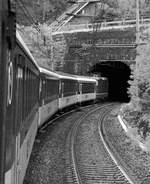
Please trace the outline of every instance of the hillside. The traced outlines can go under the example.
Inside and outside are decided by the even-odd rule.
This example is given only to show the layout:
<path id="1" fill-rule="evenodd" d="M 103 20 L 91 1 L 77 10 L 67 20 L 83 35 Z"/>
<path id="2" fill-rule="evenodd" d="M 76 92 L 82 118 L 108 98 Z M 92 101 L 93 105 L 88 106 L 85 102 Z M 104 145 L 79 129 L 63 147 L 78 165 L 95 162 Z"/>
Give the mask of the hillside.
<path id="1" fill-rule="evenodd" d="M 68 3 L 68 0 L 20 0 L 16 0 L 17 21 L 19 24 L 26 25 L 30 25 L 34 23 L 47 23 L 49 24 L 56 20 L 64 11 L 72 5 L 72 3 Z M 105 2 L 110 8 L 110 17 L 113 14 L 119 18 L 128 17 L 126 18 L 131 18 L 135 17 L 135 0 L 106 0 Z M 150 16 L 150 2 L 147 0 L 140 0 L 140 14 L 145 16 Z"/>
<path id="2" fill-rule="evenodd" d="M 34 23 L 47 23 L 49 24 L 56 20 L 66 9 L 70 7 L 74 3 L 68 3 L 68 0 L 20 0 L 16 0 L 17 21 L 19 24 L 26 25 L 30 25 Z M 118 17 L 119 18 L 125 18 L 123 17 L 131 18 L 135 17 L 135 0 L 105 0 L 105 2 L 110 8 L 108 14 L 112 17 L 114 13 L 116 18 L 117 15 Z M 150 2 L 147 0 L 140 0 L 140 14 L 146 16 L 150 16 Z M 70 0 L 71 2 L 74 0 Z"/>
<path id="3" fill-rule="evenodd" d="M 55 43 L 52 42 L 51 33 L 51 29 L 49 25 L 53 22 L 58 22 L 57 19 L 61 14 L 69 8 L 69 6 L 74 5 L 66 2 L 69 0 L 16 0 L 17 22 L 20 26 L 20 30 L 19 30 L 22 34 L 26 43 L 39 64 L 48 68 L 52 66 L 53 59 L 54 55 L 51 52 L 54 47 L 55 49 Z M 98 21 L 103 19 L 108 20 L 113 20 L 125 18 L 131 18 L 135 17 L 135 0 L 105 0 L 107 10 L 102 11 L 100 4 L 97 4 L 96 10 L 98 10 L 96 17 L 91 21 Z M 141 0 L 140 7 L 141 15 L 150 10 L 149 1 Z M 63 49 L 61 45 L 59 45 L 59 52 Z M 79 5 L 78 3 L 75 7 Z M 35 25 L 38 24 L 38 26 Z M 82 11 L 81 14 L 82 16 Z"/>
<path id="4" fill-rule="evenodd" d="M 30 0 L 16 0 L 16 4 L 17 20 L 18 23 L 24 25 L 29 25 L 33 24 L 33 22 L 43 23 L 48 22 L 49 24 L 52 22 L 66 10 L 71 4 L 67 3 L 67 0 Z"/>

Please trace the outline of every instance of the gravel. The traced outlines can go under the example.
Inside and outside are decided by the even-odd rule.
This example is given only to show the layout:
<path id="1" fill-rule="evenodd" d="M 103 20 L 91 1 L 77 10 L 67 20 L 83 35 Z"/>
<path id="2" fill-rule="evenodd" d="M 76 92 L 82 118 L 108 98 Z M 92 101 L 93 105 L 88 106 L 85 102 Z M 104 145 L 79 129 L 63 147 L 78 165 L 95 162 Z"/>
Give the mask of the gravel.
<path id="1" fill-rule="evenodd" d="M 83 183 L 88 184 L 98 184 L 102 183 L 109 184 L 116 183 L 123 184 L 127 184 L 128 182 L 127 180 L 120 171 L 114 162 L 113 162 L 105 148 L 99 134 L 98 127 L 99 118 L 100 114 L 105 112 L 105 108 L 101 109 L 103 110 L 97 110 L 99 111 L 95 112 L 84 120 L 80 125 L 77 132 L 76 145 L 75 147 L 76 153 L 77 158 L 76 159 L 78 163 L 78 169 L 80 173 L 80 179 L 81 177 Z"/>
<path id="2" fill-rule="evenodd" d="M 65 183 L 65 157 L 64 152 L 66 139 L 69 131 L 72 125 L 76 119 L 80 117 L 83 113 L 83 111 L 77 111 L 79 112 L 75 112 L 69 116 L 67 116 L 63 117 L 54 123 L 47 127 L 45 131 L 42 132 L 44 133 L 38 133 L 33 148 L 26 174 L 24 181 L 24 184 L 61 184 Z"/>

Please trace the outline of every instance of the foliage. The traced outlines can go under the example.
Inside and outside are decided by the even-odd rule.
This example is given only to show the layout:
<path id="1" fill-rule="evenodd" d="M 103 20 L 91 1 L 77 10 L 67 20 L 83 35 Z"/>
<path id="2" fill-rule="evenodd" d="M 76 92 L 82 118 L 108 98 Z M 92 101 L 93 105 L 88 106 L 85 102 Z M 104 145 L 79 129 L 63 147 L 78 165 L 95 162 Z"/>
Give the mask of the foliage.
<path id="1" fill-rule="evenodd" d="M 25 0 L 19 1 L 21 0 L 16 0 L 17 21 L 19 24 L 24 25 L 29 25 L 33 24 L 33 20 L 36 22 L 43 23 L 48 22 L 50 23 L 54 21 L 59 16 L 70 6 L 67 2 L 67 0 L 30 0 Z M 25 10 L 22 9 L 22 7 L 25 7 Z"/>
<path id="2" fill-rule="evenodd" d="M 136 0 L 118 0 L 119 10 L 120 14 L 122 18 L 131 19 L 135 18 L 136 16 Z M 140 14 L 141 16 L 146 15 L 146 11 L 147 13 L 150 9 L 150 5 L 147 0 L 139 0 L 140 8 Z"/>
<path id="3" fill-rule="evenodd" d="M 21 0 L 16 0 L 16 7 L 18 23 L 22 25 L 32 25 L 34 21 L 35 22 L 42 23 L 47 23 L 49 24 L 56 20 L 64 11 L 72 5 L 71 3 L 68 3 L 68 0 L 42 0 L 44 1 L 38 0 L 25 0 L 19 1 Z M 113 19 L 117 17 L 118 18 L 131 18 L 135 17 L 135 0 L 103 0 L 104 3 L 107 4 L 108 8 L 105 13 L 106 14 L 106 18 Z M 148 0 L 140 0 L 140 6 L 141 14 L 145 14 L 144 13 L 148 14 L 150 11 L 150 4 Z M 25 10 L 21 9 L 25 6 Z M 22 5 L 21 1 L 22 2 L 24 3 Z"/>
<path id="4" fill-rule="evenodd" d="M 50 68 L 52 64 L 52 60 L 51 51 L 52 47 L 54 46 L 52 40 L 51 31 L 49 27 L 45 24 L 41 24 L 37 27 L 39 28 L 39 32 L 34 26 L 18 26 L 18 29 L 22 36 L 29 49 L 35 58 L 39 65 L 41 65 L 45 67 Z"/>
<path id="5" fill-rule="evenodd" d="M 132 99 L 133 104 L 139 108 L 139 110 L 144 111 L 148 111 L 150 108 L 150 71 L 150 56 L 149 52 L 150 48 L 150 44 L 148 43 L 145 45 L 139 46 L 137 50 L 136 67 L 132 68 L 132 77 L 134 79 L 130 81 L 131 88 L 130 86 L 129 92 L 131 96 L 131 101 Z"/>
<path id="6" fill-rule="evenodd" d="M 141 40 L 143 44 L 138 46 L 137 49 L 136 65 L 131 67 L 132 71 L 131 79 L 129 82 L 130 84 L 129 93 L 131 97 L 131 101 L 130 104 L 124 106 L 122 110 L 123 114 L 123 117 L 132 125 L 130 126 L 135 126 L 138 128 L 138 132 L 141 136 L 141 137 L 145 139 L 150 132 L 150 44 L 149 40 L 150 34 L 150 29 L 148 29 L 144 31 L 141 37 Z"/>
<path id="7" fill-rule="evenodd" d="M 135 128 L 137 128 L 137 132 L 140 136 L 141 138 L 145 140 L 150 133 L 150 114 L 148 113 L 147 113 L 140 111 L 134 107 L 132 103 L 130 103 L 125 105 L 124 105 L 121 110 L 123 119 L 127 121 L 130 127 Z"/>

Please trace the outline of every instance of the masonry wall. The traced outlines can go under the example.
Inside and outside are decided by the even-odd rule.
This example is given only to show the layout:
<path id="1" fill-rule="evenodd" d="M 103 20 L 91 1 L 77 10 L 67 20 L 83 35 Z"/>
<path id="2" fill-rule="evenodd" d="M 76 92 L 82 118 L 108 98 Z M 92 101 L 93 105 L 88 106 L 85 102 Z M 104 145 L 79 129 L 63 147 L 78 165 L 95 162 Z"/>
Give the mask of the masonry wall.
<path id="1" fill-rule="evenodd" d="M 133 29 L 116 30 L 112 30 L 97 32 L 89 32 L 71 33 L 55 35 L 53 37 L 54 43 L 55 41 L 54 52 L 54 68 L 58 70 L 74 74 L 86 74 L 94 64 L 104 61 L 117 61 L 128 62 L 128 64 L 132 63 L 135 59 L 136 54 L 136 50 L 135 47 L 129 47 L 129 44 L 134 44 L 135 42 L 135 28 L 131 28 Z M 119 43 L 119 48 L 118 46 Z"/>

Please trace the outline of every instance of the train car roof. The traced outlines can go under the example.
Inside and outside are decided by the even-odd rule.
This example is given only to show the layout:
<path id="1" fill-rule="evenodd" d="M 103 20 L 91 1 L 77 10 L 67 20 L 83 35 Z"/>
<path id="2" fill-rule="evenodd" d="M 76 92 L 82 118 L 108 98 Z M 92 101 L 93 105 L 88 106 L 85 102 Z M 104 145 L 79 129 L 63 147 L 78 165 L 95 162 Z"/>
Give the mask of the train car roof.
<path id="1" fill-rule="evenodd" d="M 22 38 L 18 31 L 16 31 L 17 44 L 19 41 L 19 45 L 23 48 L 26 53 L 30 58 L 34 64 L 35 64 L 38 69 L 39 67 L 36 61 L 30 51 L 25 43 Z"/>
<path id="2" fill-rule="evenodd" d="M 66 73 L 59 72 L 55 71 L 57 72 L 49 70 L 42 67 L 39 67 L 40 72 L 44 73 L 48 75 L 50 75 L 59 79 L 64 79 L 77 80 L 75 77 L 73 77 L 70 75 Z"/>
<path id="3" fill-rule="evenodd" d="M 86 76 L 76 76 L 76 77 L 78 81 L 87 82 L 97 82 L 97 80 L 95 78 Z"/>
<path id="4" fill-rule="evenodd" d="M 78 81 L 82 81 L 85 82 L 83 81 L 88 82 L 96 82 L 98 80 L 94 77 L 87 76 L 77 75 L 71 75 L 74 76 Z"/>
<path id="5" fill-rule="evenodd" d="M 58 73 L 60 73 L 58 74 L 65 76 L 63 75 L 67 76 L 72 77 L 79 81 L 90 82 L 96 82 L 97 80 L 93 77 L 85 76 L 75 75 L 61 72 L 56 72 Z"/>
<path id="6" fill-rule="evenodd" d="M 55 78 L 59 79 L 59 76 L 54 72 L 48 69 L 41 67 L 39 67 L 40 73 L 42 73 Z"/>
<path id="7" fill-rule="evenodd" d="M 61 77 L 65 79 L 68 79 L 77 80 L 76 76 L 71 74 L 62 72 L 60 71 L 56 71 L 57 74 Z"/>
<path id="8" fill-rule="evenodd" d="M 97 80 L 107 80 L 107 77 L 93 77 Z"/>

